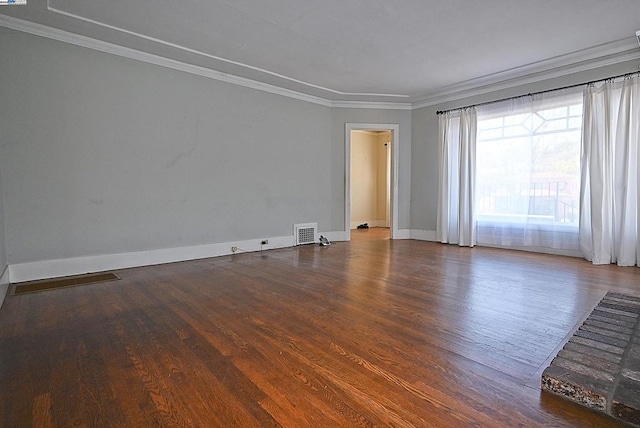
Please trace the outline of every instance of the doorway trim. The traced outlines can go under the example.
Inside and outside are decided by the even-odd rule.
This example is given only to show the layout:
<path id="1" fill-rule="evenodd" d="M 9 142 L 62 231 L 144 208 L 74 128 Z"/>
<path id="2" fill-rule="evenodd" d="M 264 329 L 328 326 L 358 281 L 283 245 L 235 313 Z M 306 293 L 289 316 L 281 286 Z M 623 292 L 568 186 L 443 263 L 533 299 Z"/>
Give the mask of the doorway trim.
<path id="1" fill-rule="evenodd" d="M 383 124 L 361 123 L 346 123 L 345 126 L 345 226 L 345 240 L 350 242 L 351 202 L 351 131 L 363 130 L 366 131 L 390 131 L 392 135 L 391 166 L 391 202 L 390 213 L 391 217 L 390 226 L 390 238 L 395 240 L 398 236 L 398 164 L 399 142 L 399 124 Z"/>

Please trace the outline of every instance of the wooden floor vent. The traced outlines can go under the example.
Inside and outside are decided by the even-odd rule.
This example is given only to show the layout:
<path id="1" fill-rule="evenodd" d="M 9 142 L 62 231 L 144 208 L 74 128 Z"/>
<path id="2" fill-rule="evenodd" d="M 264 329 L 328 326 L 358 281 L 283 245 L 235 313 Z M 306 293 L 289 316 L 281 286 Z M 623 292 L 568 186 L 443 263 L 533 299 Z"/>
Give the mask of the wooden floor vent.
<path id="1" fill-rule="evenodd" d="M 12 294 L 15 295 L 39 292 L 56 289 L 72 287 L 103 282 L 118 280 L 120 279 L 118 276 L 110 272 L 104 272 L 106 273 L 89 274 L 46 280 L 27 282 L 14 285 Z"/>

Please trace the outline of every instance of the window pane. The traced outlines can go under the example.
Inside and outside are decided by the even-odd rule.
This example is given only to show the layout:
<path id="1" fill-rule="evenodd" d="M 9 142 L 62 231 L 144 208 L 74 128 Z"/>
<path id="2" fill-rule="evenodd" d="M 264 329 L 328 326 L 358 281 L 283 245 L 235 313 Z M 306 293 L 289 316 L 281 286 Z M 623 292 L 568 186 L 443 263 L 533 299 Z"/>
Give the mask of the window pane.
<path id="1" fill-rule="evenodd" d="M 582 120 L 582 104 L 572 99 L 564 105 L 554 99 L 553 106 L 516 114 L 505 112 L 505 116 L 484 120 L 479 116 L 476 158 L 476 189 L 479 220 L 516 223 L 523 222 L 540 224 L 578 226 L 580 145 Z"/>
<path id="2" fill-rule="evenodd" d="M 577 104 L 570 106 L 570 115 L 573 116 L 582 116 L 582 110 L 583 106 L 581 102 L 580 104 Z"/>

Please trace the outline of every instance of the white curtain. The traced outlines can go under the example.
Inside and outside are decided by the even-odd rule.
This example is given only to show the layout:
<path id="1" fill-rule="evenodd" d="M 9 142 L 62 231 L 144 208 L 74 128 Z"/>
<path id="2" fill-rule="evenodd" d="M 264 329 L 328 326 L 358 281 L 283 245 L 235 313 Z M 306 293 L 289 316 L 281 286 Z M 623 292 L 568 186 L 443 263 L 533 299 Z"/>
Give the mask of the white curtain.
<path id="1" fill-rule="evenodd" d="M 599 87 L 589 86 L 584 93 L 584 125 L 582 154 L 580 236 L 580 243 L 585 258 L 596 264 L 616 263 L 622 266 L 639 266 L 640 250 L 640 214 L 638 210 L 638 201 L 640 197 L 638 166 L 640 162 L 639 142 L 640 126 L 640 78 L 636 77 L 617 82 L 607 82 Z"/>
<path id="2" fill-rule="evenodd" d="M 437 239 L 443 243 L 457 244 L 461 246 L 474 246 L 476 242 L 475 203 L 475 143 L 477 120 L 475 108 L 468 108 L 462 110 L 443 114 L 439 116 L 440 168 L 439 174 L 440 182 L 438 200 L 437 231 Z"/>
<path id="3" fill-rule="evenodd" d="M 515 248 L 579 256 L 580 252 L 578 227 L 579 213 L 580 155 L 582 104 L 581 90 L 556 91 L 516 98 L 478 108 L 477 165 L 476 169 L 477 219 L 478 229 L 477 244 L 482 245 Z"/>

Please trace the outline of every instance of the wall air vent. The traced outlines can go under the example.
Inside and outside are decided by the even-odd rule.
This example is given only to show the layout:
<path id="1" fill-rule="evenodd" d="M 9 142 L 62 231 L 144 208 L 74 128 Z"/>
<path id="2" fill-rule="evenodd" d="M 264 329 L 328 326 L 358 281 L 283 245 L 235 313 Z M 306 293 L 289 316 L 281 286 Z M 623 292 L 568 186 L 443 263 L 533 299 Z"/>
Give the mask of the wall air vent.
<path id="1" fill-rule="evenodd" d="M 295 224 L 294 227 L 295 245 L 312 244 L 316 242 L 317 230 L 317 223 L 306 223 L 302 224 Z"/>

